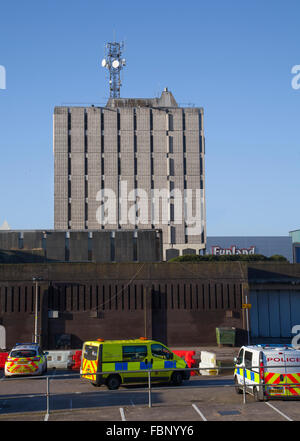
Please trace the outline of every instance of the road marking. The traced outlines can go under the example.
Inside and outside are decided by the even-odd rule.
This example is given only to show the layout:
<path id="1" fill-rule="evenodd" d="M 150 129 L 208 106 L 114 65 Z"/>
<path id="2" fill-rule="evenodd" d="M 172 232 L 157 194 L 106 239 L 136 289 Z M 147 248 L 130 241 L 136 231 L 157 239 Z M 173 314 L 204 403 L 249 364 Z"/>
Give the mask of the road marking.
<path id="1" fill-rule="evenodd" d="M 124 409 L 122 408 L 120 408 L 120 412 L 122 421 L 126 421 L 125 414 L 124 413 Z"/>
<path id="2" fill-rule="evenodd" d="M 265 404 L 266 404 L 277 412 L 285 418 L 290 421 L 294 421 L 286 415 L 274 406 L 268 402 L 265 402 Z"/>
<path id="3" fill-rule="evenodd" d="M 194 403 L 192 406 L 196 412 L 200 415 L 203 420 L 203 421 L 207 421 L 207 420 L 200 410 L 199 409 Z"/>

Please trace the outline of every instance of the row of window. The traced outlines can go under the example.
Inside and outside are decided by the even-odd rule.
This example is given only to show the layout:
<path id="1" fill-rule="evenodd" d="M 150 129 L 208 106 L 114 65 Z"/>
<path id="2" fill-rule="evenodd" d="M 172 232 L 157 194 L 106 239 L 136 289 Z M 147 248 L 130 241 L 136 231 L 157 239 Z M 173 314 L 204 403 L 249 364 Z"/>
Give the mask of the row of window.
<path id="1" fill-rule="evenodd" d="M 119 361 L 132 362 L 143 361 L 147 357 L 148 353 L 146 345 L 130 345 L 122 347 L 122 360 Z M 159 344 L 151 344 L 151 354 L 156 357 L 166 360 L 171 359 L 171 354 L 166 348 Z M 85 346 L 84 358 L 88 360 L 93 361 L 97 360 L 98 354 L 97 347 L 90 345 Z"/>
<path id="2" fill-rule="evenodd" d="M 190 161 L 189 167 L 189 171 L 187 171 L 187 163 L 185 155 L 183 161 L 182 171 L 177 172 L 176 176 L 198 176 L 203 174 L 203 159 L 199 156 L 199 164 L 197 156 L 197 162 Z M 133 158 L 133 161 L 126 162 L 124 167 L 122 167 L 122 162 L 120 156 L 117 160 L 117 166 L 118 170 L 113 170 L 108 168 L 108 173 L 109 175 L 113 172 L 119 176 L 128 174 L 128 163 L 133 171 L 134 176 L 142 175 L 144 173 L 144 169 L 138 173 L 138 163 L 137 158 Z M 167 156 L 165 159 L 167 160 L 167 164 L 163 170 L 161 161 L 158 164 L 158 169 L 156 175 L 160 177 L 162 173 L 165 170 L 166 175 L 171 177 L 175 176 L 175 166 L 180 166 L 179 161 L 175 162 L 175 159 Z M 155 176 L 154 163 L 154 157 L 151 157 L 149 162 L 150 166 L 148 171 L 150 176 Z M 104 159 L 105 158 L 101 157 L 101 174 L 99 174 L 99 180 L 103 180 L 105 173 Z M 89 160 L 85 159 L 84 174 L 85 180 L 88 181 L 88 161 Z M 69 180 L 71 180 L 72 172 L 71 160 L 69 157 L 68 162 L 68 172 Z"/>
<path id="3" fill-rule="evenodd" d="M 164 128 L 167 130 L 174 131 L 174 115 L 165 110 L 165 115 L 166 117 L 165 121 L 166 123 Z M 148 121 L 150 130 L 154 130 L 153 117 L 153 112 L 151 108 L 149 110 L 149 117 Z M 120 112 L 117 108 L 117 112 L 116 129 L 121 131 L 121 117 Z M 137 116 L 136 109 L 133 109 L 133 124 L 132 129 L 137 131 Z M 182 111 L 182 126 L 180 127 L 182 130 L 186 130 L 186 115 L 184 111 Z M 104 113 L 100 111 L 99 116 L 101 130 L 104 130 Z M 86 111 L 84 114 L 84 130 L 86 131 L 88 128 L 88 115 Z M 71 130 L 72 122 L 71 111 L 68 114 L 68 130 Z M 201 115 L 199 111 L 196 118 L 198 119 L 197 124 L 201 130 L 202 127 Z M 76 117 L 76 123 L 78 123 L 78 119 Z M 159 129 L 161 130 L 161 126 L 159 125 Z M 157 112 L 159 110 L 154 110 Z"/>

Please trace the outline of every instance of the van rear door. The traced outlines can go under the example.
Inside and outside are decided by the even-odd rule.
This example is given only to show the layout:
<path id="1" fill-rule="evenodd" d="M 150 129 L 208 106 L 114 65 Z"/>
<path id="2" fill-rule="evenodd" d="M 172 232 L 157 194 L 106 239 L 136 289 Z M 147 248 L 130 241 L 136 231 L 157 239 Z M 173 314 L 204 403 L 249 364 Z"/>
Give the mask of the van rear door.
<path id="1" fill-rule="evenodd" d="M 264 374 L 265 390 L 266 395 L 271 397 L 286 396 L 288 395 L 288 390 L 286 387 L 287 380 L 286 373 L 286 360 L 285 351 L 280 348 L 273 348 L 275 349 L 264 350 L 263 354 Z"/>
<path id="2" fill-rule="evenodd" d="M 82 358 L 81 373 L 83 377 L 95 382 L 97 381 L 97 375 L 93 375 L 91 374 L 96 374 L 98 369 L 98 357 L 99 345 L 85 344 L 83 348 Z"/>
<path id="3" fill-rule="evenodd" d="M 293 348 L 287 348 L 284 353 L 285 353 L 286 369 L 286 384 L 291 386 L 287 386 L 287 392 L 288 396 L 300 396 L 300 351 Z M 299 384 L 299 386 L 296 385 Z"/>

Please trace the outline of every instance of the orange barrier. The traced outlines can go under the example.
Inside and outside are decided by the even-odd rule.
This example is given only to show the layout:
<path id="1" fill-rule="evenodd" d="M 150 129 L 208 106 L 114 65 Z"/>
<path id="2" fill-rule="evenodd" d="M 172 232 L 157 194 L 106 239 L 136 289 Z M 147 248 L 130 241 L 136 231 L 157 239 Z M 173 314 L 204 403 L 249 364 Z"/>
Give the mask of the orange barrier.
<path id="1" fill-rule="evenodd" d="M 195 351 L 178 351 L 174 350 L 173 352 L 180 357 L 185 359 L 186 362 L 189 368 L 191 368 L 195 366 L 196 365 L 196 361 L 194 359 Z M 194 371 L 190 371 L 190 375 L 193 376 L 197 375 L 196 374 L 196 372 Z"/>
<path id="2" fill-rule="evenodd" d="M 71 369 L 74 370 L 79 370 L 81 365 L 81 363 L 82 351 L 76 351 L 74 355 L 72 357 L 73 362 L 74 362 Z"/>
<path id="3" fill-rule="evenodd" d="M 4 369 L 6 360 L 8 356 L 8 353 L 0 352 L 0 369 Z"/>

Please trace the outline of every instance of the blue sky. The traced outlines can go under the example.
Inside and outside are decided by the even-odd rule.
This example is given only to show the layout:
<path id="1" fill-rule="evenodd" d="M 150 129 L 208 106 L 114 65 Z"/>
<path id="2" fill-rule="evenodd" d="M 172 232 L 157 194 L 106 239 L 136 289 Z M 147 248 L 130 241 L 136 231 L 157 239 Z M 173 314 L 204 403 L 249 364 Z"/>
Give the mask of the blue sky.
<path id="1" fill-rule="evenodd" d="M 115 39 L 125 41 L 125 56 L 127 60 L 121 97 L 155 97 L 167 86 L 179 104 L 191 103 L 204 109 L 206 145 L 206 179 L 207 235 L 287 235 L 289 231 L 300 227 L 299 181 L 300 139 L 300 91 L 292 88 L 292 66 L 300 64 L 299 1 L 259 0 L 194 0 L 135 1 L 70 0 L 12 1 L 1 4 L 0 15 L 0 64 L 6 68 L 6 90 L 0 89 L 0 226 L 5 219 L 13 229 L 53 228 L 53 181 L 52 114 L 55 105 L 89 103 L 105 105 L 109 94 L 105 71 L 101 66 L 105 43 Z"/>

